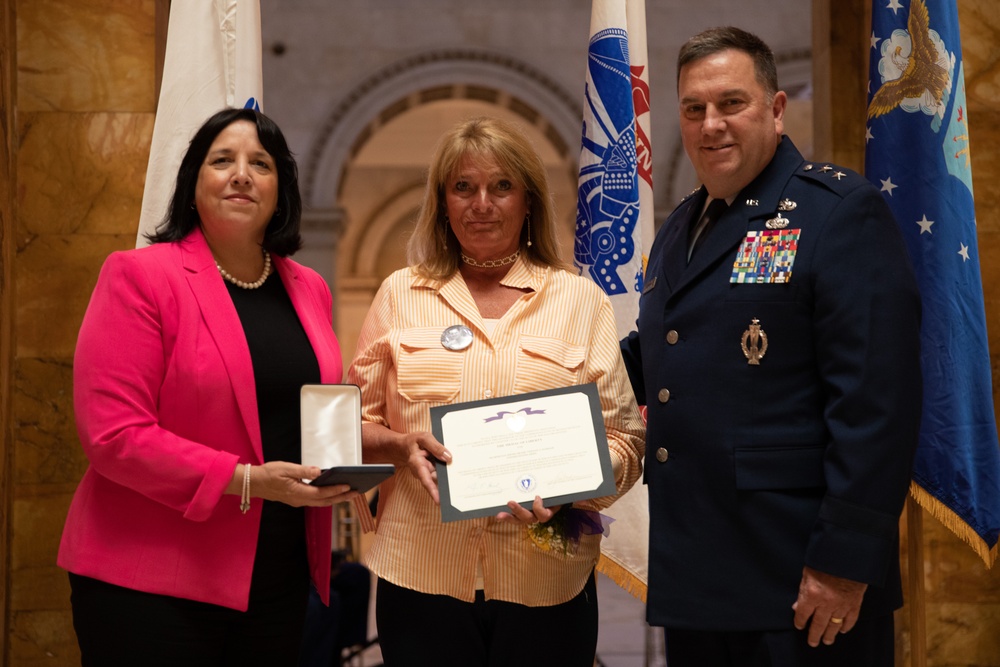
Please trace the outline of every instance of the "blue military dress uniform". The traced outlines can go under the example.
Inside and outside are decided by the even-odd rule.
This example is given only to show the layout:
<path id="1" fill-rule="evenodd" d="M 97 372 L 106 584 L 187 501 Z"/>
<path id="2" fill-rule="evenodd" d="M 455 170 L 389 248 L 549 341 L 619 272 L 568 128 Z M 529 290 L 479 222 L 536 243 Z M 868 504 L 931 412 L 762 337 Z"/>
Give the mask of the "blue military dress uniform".
<path id="1" fill-rule="evenodd" d="M 649 408 L 645 478 L 649 490 L 650 536 L 647 617 L 649 624 L 682 629 L 730 631 L 790 629 L 803 566 L 869 584 L 861 615 L 887 614 L 901 605 L 898 553 L 898 521 L 909 483 L 921 402 L 919 355 L 919 294 L 900 232 L 879 191 L 858 174 L 832 165 L 806 162 L 786 136 L 771 163 L 731 204 L 688 264 L 688 222 L 703 209 L 706 194 L 703 188 L 683 201 L 660 229 L 650 253 L 637 327 L 621 344 L 636 397 Z"/>

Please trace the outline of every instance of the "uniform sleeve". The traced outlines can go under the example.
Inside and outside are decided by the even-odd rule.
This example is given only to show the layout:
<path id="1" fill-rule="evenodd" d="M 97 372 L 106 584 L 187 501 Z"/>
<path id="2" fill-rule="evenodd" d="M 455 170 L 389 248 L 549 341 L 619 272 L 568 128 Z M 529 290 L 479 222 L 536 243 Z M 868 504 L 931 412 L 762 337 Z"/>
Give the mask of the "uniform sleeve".
<path id="1" fill-rule="evenodd" d="M 237 455 L 182 438 L 159 425 L 158 405 L 168 362 L 161 308 L 170 306 L 171 297 L 165 288 L 156 293 L 140 260 L 131 252 L 112 254 L 104 264 L 80 330 L 74 358 L 74 407 L 81 444 L 93 469 L 104 477 L 178 511 L 191 520 L 207 520 L 223 494 L 238 461 Z"/>
<path id="2" fill-rule="evenodd" d="M 877 190 L 862 186 L 841 201 L 819 241 L 815 282 L 814 333 L 819 370 L 827 397 L 824 413 L 830 437 L 824 462 L 827 491 L 808 545 L 805 564 L 824 572 L 875 585 L 883 584 L 891 559 L 899 558 L 896 540 L 898 522 L 909 485 L 917 438 L 922 394 L 919 351 L 920 299 L 909 259 L 896 222 Z"/>
<path id="3" fill-rule="evenodd" d="M 594 321 L 584 373 L 584 383 L 596 382 L 600 400 L 618 495 L 596 499 L 579 504 L 590 509 L 602 509 L 612 504 L 617 497 L 626 492 L 635 484 L 642 472 L 642 461 L 645 449 L 644 427 L 622 358 L 612 306 L 607 297 L 600 293 L 600 304 Z"/>
<path id="4" fill-rule="evenodd" d="M 631 387 L 639 405 L 646 405 L 644 379 L 640 338 L 638 332 L 634 330 L 620 341 L 620 350 Z"/>

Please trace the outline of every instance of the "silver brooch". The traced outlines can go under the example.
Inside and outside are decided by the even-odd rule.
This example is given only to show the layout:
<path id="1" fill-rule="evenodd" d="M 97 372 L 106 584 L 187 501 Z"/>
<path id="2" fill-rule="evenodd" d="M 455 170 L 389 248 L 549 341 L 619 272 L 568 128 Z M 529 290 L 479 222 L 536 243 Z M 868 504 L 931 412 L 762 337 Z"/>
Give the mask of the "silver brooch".
<path id="1" fill-rule="evenodd" d="M 440 338 L 442 346 L 453 351 L 460 351 L 470 346 L 473 340 L 473 335 L 471 330 L 465 325 L 453 325 L 444 330 Z"/>

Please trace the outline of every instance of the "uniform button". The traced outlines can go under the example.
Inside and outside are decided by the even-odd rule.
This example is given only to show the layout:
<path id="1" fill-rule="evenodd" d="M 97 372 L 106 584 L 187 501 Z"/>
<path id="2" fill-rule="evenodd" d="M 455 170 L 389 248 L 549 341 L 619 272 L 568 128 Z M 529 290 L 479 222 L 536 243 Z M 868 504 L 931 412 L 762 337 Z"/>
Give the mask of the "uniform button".
<path id="1" fill-rule="evenodd" d="M 661 447 L 656 450 L 655 456 L 658 462 L 662 463 L 667 461 L 669 455 L 667 449 Z"/>
<path id="2" fill-rule="evenodd" d="M 665 403 L 669 401 L 670 397 L 670 391 L 665 388 L 661 388 L 658 393 L 658 399 L 660 403 Z"/>
<path id="3" fill-rule="evenodd" d="M 484 396 L 487 398 L 492 398 L 493 394 L 492 390 L 488 389 L 487 388 L 484 392 Z"/>
<path id="4" fill-rule="evenodd" d="M 677 343 L 679 339 L 679 333 L 675 330 L 669 330 L 666 335 L 666 342 L 671 345 L 673 345 Z"/>

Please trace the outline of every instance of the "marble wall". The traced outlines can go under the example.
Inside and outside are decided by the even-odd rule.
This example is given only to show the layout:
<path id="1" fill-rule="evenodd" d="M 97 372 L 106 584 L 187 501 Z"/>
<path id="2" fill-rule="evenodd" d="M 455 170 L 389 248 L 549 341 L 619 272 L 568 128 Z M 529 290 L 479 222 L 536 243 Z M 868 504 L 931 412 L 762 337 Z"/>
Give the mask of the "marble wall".
<path id="1" fill-rule="evenodd" d="M 0 0 L 0 124 L 0 263 L 0 514 L 0 593 L 4 603 L 2 664 L 19 667 L 68 666 L 80 663 L 70 620 L 66 575 L 55 566 L 55 554 L 68 502 L 86 463 L 76 442 L 71 405 L 71 364 L 75 336 L 100 265 L 109 252 L 133 246 L 155 106 L 157 12 L 166 5 L 162 0 Z M 1000 666 L 1000 567 L 988 572 L 970 550 L 928 516 L 924 522 L 925 559 L 920 567 L 926 592 L 927 665 Z M 991 349 L 1000 351 L 1000 223 L 993 214 L 1000 204 L 1000 157 L 991 149 L 1000 139 L 1000 70 L 994 45 L 1000 42 L 1000 25 L 991 0 L 960 0 L 973 144 L 973 163 Z M 900 636 L 904 662 L 909 630 L 904 611 Z M 994 378 L 998 377 L 998 351 L 993 356 Z"/>
<path id="2" fill-rule="evenodd" d="M 13 457 L 4 475 L 11 487 L 8 610 L 4 665 L 78 665 L 79 659 L 68 609 L 68 586 L 65 573 L 55 566 L 55 555 L 68 503 L 86 463 L 76 439 L 72 413 L 71 366 L 76 334 L 101 264 L 109 252 L 133 246 L 155 108 L 155 0 L 5 0 L 16 16 L 16 218 L 12 227 L 3 222 L 13 244 L 13 328 L 14 344 L 12 404 Z"/>

